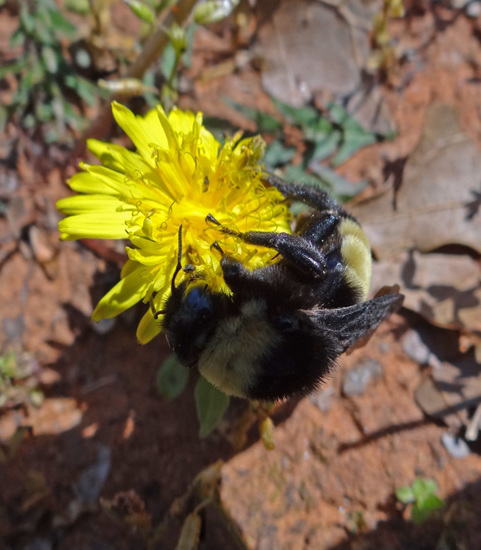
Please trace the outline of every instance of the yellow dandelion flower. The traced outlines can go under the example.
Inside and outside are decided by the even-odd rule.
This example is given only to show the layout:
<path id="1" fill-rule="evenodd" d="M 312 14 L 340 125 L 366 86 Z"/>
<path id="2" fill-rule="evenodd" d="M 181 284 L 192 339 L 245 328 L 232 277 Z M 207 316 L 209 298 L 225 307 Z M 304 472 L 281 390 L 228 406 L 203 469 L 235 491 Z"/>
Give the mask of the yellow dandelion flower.
<path id="1" fill-rule="evenodd" d="M 58 201 L 57 208 L 68 216 L 59 223 L 61 238 L 69 240 L 87 238 L 114 239 L 129 239 L 134 247 L 126 247 L 128 258 L 121 272 L 121 280 L 101 299 L 92 316 L 94 321 L 115 316 L 142 300 L 147 304 L 151 298 L 156 309 L 161 310 L 170 294 L 171 282 L 177 260 L 179 228 L 182 224 L 182 265 L 194 265 L 196 280 L 202 279 L 213 291 L 230 292 L 223 279 L 219 254 L 210 246 L 216 240 L 226 253 L 239 260 L 250 270 L 275 262 L 273 250 L 258 249 L 218 230 L 215 225 L 205 222 L 209 213 L 225 226 L 241 232 L 256 230 L 276 232 L 289 232 L 289 215 L 281 194 L 274 188 L 264 186 L 260 162 L 264 151 L 264 143 L 259 136 L 242 139 L 239 133 L 221 145 L 202 124 L 202 113 L 184 112 L 175 108 L 167 116 L 160 106 L 143 116 L 136 116 L 124 106 L 114 102 L 112 106 L 115 119 L 136 146 L 136 153 L 121 146 L 89 140 L 87 146 L 103 165 L 80 164 L 82 170 L 69 180 L 68 185 L 79 194 Z M 149 308 L 138 326 L 137 337 L 141 343 L 146 343 L 161 331 L 161 322 L 155 320 Z M 189 275 L 180 272 L 176 284 Z"/>

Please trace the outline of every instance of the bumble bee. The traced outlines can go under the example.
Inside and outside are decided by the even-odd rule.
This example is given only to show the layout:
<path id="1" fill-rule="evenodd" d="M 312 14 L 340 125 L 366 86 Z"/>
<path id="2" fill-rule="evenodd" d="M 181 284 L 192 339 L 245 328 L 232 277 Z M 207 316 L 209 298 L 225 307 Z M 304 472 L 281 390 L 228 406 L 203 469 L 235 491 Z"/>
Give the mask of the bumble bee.
<path id="1" fill-rule="evenodd" d="M 223 226 L 210 214 L 205 221 L 214 223 L 221 232 L 236 236 L 246 243 L 272 249 L 282 257 L 277 263 L 250 271 L 235 258 L 225 255 L 217 242 L 212 245 L 221 255 L 220 263 L 225 281 L 233 295 L 211 291 L 206 285 L 193 284 L 191 278 L 175 287 L 174 280 L 181 268 L 181 228 L 179 232 L 179 259 L 172 281 L 172 293 L 161 312 L 154 313 L 164 315 L 162 325 L 168 343 L 184 366 L 197 369 L 208 381 L 228 395 L 268 401 L 304 395 L 317 389 L 341 354 L 373 331 L 384 319 L 401 306 L 403 296 L 392 292 L 365 302 L 371 275 L 371 253 L 368 239 L 356 220 L 346 212 L 326 193 L 314 187 L 287 183 L 274 176 L 268 176 L 265 181 L 279 190 L 286 200 L 303 202 L 313 210 L 308 217 L 299 223 L 294 234 L 253 231 L 237 232 Z"/>

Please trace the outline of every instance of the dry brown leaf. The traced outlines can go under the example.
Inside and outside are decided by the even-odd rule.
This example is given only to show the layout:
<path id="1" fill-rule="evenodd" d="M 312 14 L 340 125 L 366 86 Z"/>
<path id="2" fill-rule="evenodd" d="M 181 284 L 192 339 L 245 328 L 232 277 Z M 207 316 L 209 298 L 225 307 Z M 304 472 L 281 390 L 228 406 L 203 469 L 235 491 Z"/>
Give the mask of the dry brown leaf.
<path id="1" fill-rule="evenodd" d="M 372 287 L 377 288 L 388 282 L 401 284 L 401 293 L 405 295 L 404 306 L 420 314 L 431 323 L 442 327 L 481 333 L 481 269 L 478 262 L 467 256 L 434 253 L 424 254 L 413 251 L 400 254 L 389 260 L 374 263 Z"/>
<path id="2" fill-rule="evenodd" d="M 481 155 L 475 143 L 462 132 L 457 113 L 451 106 L 438 104 L 429 107 L 426 111 L 423 135 L 417 147 L 406 163 L 403 182 L 397 194 L 387 193 L 353 206 L 350 210 L 362 224 L 371 241 L 372 247 L 378 257 L 389 258 L 401 251 L 415 249 L 426 252 L 448 244 L 463 244 L 481 253 L 481 214 L 479 210 Z"/>
<path id="3" fill-rule="evenodd" d="M 360 68 L 368 53 L 368 33 L 374 8 L 358 1 L 337 2 L 333 0 L 318 2 L 299 0 L 295 2 L 284 0 L 272 15 L 272 2 L 259 3 L 264 13 L 258 14 L 261 21 L 264 15 L 267 22 L 260 28 L 255 53 L 263 63 L 262 83 L 268 93 L 289 104 L 300 105 L 310 99 L 314 90 L 326 90 L 334 94 L 347 95 L 353 92 L 361 82 Z"/>

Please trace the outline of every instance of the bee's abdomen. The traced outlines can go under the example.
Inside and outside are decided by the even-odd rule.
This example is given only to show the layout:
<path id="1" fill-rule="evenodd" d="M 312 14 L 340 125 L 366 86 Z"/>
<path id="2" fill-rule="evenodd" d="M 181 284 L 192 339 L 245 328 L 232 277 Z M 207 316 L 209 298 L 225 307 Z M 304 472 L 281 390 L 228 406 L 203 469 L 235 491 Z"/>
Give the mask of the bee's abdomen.
<path id="1" fill-rule="evenodd" d="M 339 234 L 341 238 L 341 254 L 345 267 L 345 275 L 348 283 L 358 291 L 362 302 L 367 296 L 371 279 L 372 267 L 372 262 L 370 244 L 366 235 L 357 222 L 351 218 L 343 218 L 340 223 L 339 228 Z"/>

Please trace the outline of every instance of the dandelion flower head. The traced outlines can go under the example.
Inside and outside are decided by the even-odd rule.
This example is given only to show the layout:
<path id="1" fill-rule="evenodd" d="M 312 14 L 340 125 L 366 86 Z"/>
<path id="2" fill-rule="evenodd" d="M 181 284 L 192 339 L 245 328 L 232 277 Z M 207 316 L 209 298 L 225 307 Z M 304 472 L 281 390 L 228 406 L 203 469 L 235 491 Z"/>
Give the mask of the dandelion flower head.
<path id="1" fill-rule="evenodd" d="M 89 139 L 88 148 L 100 161 L 101 165 L 80 164 L 82 170 L 69 179 L 69 186 L 79 194 L 58 201 L 57 208 L 68 216 L 59 222 L 61 238 L 70 240 L 86 238 L 111 239 L 128 239 L 133 246 L 125 248 L 128 258 L 121 271 L 121 279 L 99 302 L 92 316 L 94 321 L 115 316 L 142 300 L 147 303 L 152 297 L 155 310 L 162 309 L 171 292 L 171 281 L 177 261 L 179 227 L 182 226 L 182 266 L 193 265 L 195 275 L 181 271 L 175 280 L 176 285 L 185 280 L 208 285 L 214 291 L 231 293 L 223 279 L 219 253 L 210 246 L 217 240 L 225 253 L 240 261 L 249 269 L 263 267 L 275 261 L 275 252 L 266 248 L 256 248 L 218 230 L 216 226 L 205 220 L 209 214 L 225 226 L 236 231 L 251 231 L 290 232 L 288 211 L 281 194 L 263 182 L 261 161 L 265 144 L 259 136 L 242 139 L 240 133 L 227 139 L 223 147 L 203 125 L 202 113 L 185 112 L 175 108 L 167 115 L 159 105 L 144 116 L 136 116 L 124 106 L 114 102 L 112 107 L 115 120 L 130 138 L 136 148 L 135 152 L 120 146 Z M 162 330 L 160 325 L 149 308 L 138 326 L 137 335 L 140 342 L 146 343 Z"/>

